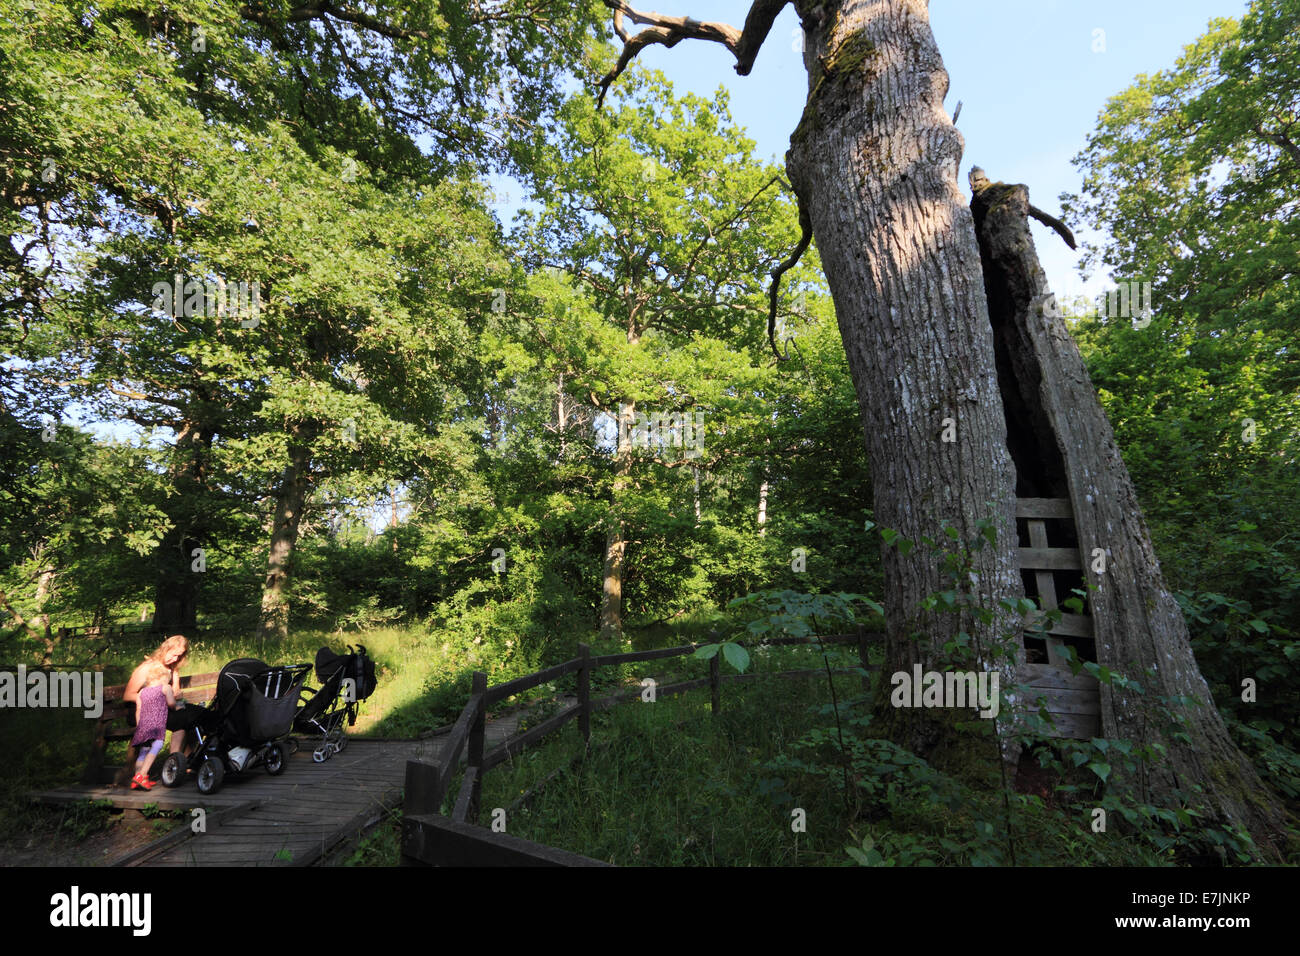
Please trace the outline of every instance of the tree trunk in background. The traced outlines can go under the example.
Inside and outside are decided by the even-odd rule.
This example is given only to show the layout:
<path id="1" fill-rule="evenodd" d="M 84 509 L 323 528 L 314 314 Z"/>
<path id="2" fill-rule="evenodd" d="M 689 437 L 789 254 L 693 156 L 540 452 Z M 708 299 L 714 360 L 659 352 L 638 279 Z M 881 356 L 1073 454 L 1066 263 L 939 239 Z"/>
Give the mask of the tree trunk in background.
<path id="1" fill-rule="evenodd" d="M 693 473 L 694 495 L 693 493 L 694 513 L 695 527 L 699 527 L 701 519 L 700 469 L 697 466 L 692 469 Z"/>
<path id="2" fill-rule="evenodd" d="M 760 536 L 765 536 L 766 532 L 767 507 L 768 501 L 769 483 L 765 476 L 760 486 L 758 507 L 757 522 Z"/>
<path id="3" fill-rule="evenodd" d="M 1148 778 L 1134 782 L 1145 801 L 1170 807 L 1207 802 L 1209 815 L 1247 830 L 1266 853 L 1274 856 L 1285 840 L 1283 809 L 1229 736 L 1192 653 L 1185 618 L 1164 583 L 1132 482 L 1078 349 L 1059 314 L 1038 261 L 1027 220 L 1029 201 L 1025 186 L 996 183 L 978 190 L 971 204 L 981 248 L 990 315 L 997 342 L 1013 452 L 1026 496 L 1069 497 L 1082 554 L 1105 551 L 1105 572 L 1086 571 L 1098 662 L 1139 683 L 1144 693 L 1101 686 L 1102 735 L 1165 748 L 1166 757 L 1147 769 Z M 1175 708 L 1186 724 L 1172 728 L 1157 704 L 1157 698 L 1188 697 L 1198 706 Z M 1171 735 L 1177 729 L 1185 730 L 1185 739 Z"/>
<path id="4" fill-rule="evenodd" d="M 46 566 L 40 569 L 35 598 L 37 613 L 33 620 L 43 631 L 44 653 L 42 662 L 43 666 L 50 666 L 54 647 L 49 615 L 44 608 L 50 597 L 56 573 L 54 568 Z M 38 564 L 45 559 L 45 549 L 43 545 L 39 550 L 37 558 Z"/>
<path id="5" fill-rule="evenodd" d="M 624 523 L 622 519 L 622 495 L 629 486 L 632 463 L 632 431 L 635 426 L 635 404 L 628 402 L 619 405 L 619 423 L 616 451 L 615 475 L 604 560 L 599 636 L 601 640 L 622 640 L 622 590 L 626 547 Z M 628 314 L 627 343 L 632 346 L 638 345 L 641 331 L 637 324 L 638 307 L 628 294 L 627 308 Z"/>
<path id="6" fill-rule="evenodd" d="M 175 510 L 168 515 L 171 523 L 156 552 L 157 572 L 155 591 L 154 629 L 168 634 L 193 630 L 196 626 L 198 595 L 202 572 L 193 570 L 194 550 L 203 547 L 207 522 L 203 511 L 208 457 L 213 435 L 211 430 L 198 423 L 186 423 L 178 435 L 174 451 L 173 484 L 177 494 L 170 501 Z"/>
<path id="7" fill-rule="evenodd" d="M 564 375 L 560 372 L 557 382 L 557 424 L 560 442 L 559 449 L 559 461 L 563 462 L 567 456 L 568 411 L 566 407 L 566 398 L 564 388 Z"/>
<path id="8" fill-rule="evenodd" d="M 31 622 L 27 621 L 18 610 L 13 607 L 3 589 L 0 589 L 0 606 L 9 614 L 15 628 L 25 628 L 35 633 L 40 634 Z"/>
<path id="9" fill-rule="evenodd" d="M 300 526 L 309 483 L 310 451 L 301 427 L 295 427 L 291 434 L 288 450 L 289 458 L 276 499 L 268 563 L 268 571 L 263 592 L 259 638 L 283 640 L 288 634 L 290 566 Z"/>
<path id="10" fill-rule="evenodd" d="M 999 636 L 1016 632 L 1016 624 L 998 603 L 1022 595 L 1014 518 L 1014 483 L 974 226 L 956 179 L 963 142 L 941 104 L 949 84 L 928 21 L 925 0 L 848 0 L 819 4 L 803 0 L 797 4 L 806 32 L 806 61 L 811 93 L 786 161 L 792 184 L 809 214 L 858 395 L 873 478 L 875 520 L 917 544 L 909 556 L 896 547 L 883 549 L 887 621 L 885 674 L 928 664 L 960 628 L 976 638 L 985 666 L 998 667 L 1009 684 L 1014 662 L 990 660 L 986 651 Z M 990 519 L 997 545 L 974 552 L 971 577 L 955 584 L 995 615 L 985 624 L 969 612 L 935 614 L 918 607 L 929 594 L 955 588 L 920 537 L 946 541 L 940 523 L 949 521 L 965 543 L 979 537 L 976 520 Z M 889 710 L 887 679 L 880 710 L 895 741 L 925 755 L 946 733 L 924 708 Z"/>
<path id="11" fill-rule="evenodd" d="M 618 436 L 616 446 L 615 476 L 603 566 L 602 598 L 599 636 L 602 641 L 614 641 L 622 639 L 622 589 L 625 552 L 624 526 L 621 517 L 621 496 L 628 485 L 631 466 L 631 431 L 634 426 L 635 409 L 632 403 L 620 404 Z"/>

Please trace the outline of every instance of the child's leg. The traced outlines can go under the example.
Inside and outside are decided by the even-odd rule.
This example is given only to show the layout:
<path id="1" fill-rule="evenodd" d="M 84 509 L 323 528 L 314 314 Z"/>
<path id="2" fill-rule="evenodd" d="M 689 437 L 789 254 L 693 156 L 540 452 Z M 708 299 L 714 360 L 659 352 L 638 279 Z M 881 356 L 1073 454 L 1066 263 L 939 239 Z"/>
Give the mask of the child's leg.
<path id="1" fill-rule="evenodd" d="M 137 767 L 139 773 L 147 777 L 151 766 L 156 756 L 163 746 L 163 740 L 160 738 L 149 742 L 147 752 L 144 753 L 141 759 L 142 763 L 138 762 Z"/>

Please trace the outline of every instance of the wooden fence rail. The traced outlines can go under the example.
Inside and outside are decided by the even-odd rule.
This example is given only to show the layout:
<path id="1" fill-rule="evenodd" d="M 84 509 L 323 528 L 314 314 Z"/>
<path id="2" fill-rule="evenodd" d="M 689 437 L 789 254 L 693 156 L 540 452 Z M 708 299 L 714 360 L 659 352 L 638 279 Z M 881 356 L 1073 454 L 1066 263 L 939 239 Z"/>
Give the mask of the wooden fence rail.
<path id="1" fill-rule="evenodd" d="M 590 746 L 590 715 L 642 696 L 640 688 L 591 700 L 591 672 L 597 668 L 676 657 L 694 653 L 700 645 L 695 644 L 627 653 L 592 656 L 588 645 L 580 643 L 578 657 L 490 688 L 484 672 L 474 672 L 470 698 L 451 730 L 436 763 L 413 760 L 407 762 L 402 849 L 402 865 L 602 865 L 598 862 L 477 826 L 482 780 L 486 772 L 533 746 L 576 718 L 585 745 Z M 576 671 L 578 702 L 484 753 L 487 708 L 504 700 Z M 721 712 L 721 684 L 770 676 L 809 676 L 825 672 L 821 668 L 763 674 L 721 675 L 719 653 L 709 660 L 709 676 L 655 687 L 656 699 L 709 686 L 712 714 Z M 745 645 L 856 644 L 861 668 L 868 669 L 867 650 L 871 635 L 864 631 L 853 634 L 776 638 L 758 642 L 737 642 Z M 449 818 L 441 812 L 463 752 L 467 766 Z"/>

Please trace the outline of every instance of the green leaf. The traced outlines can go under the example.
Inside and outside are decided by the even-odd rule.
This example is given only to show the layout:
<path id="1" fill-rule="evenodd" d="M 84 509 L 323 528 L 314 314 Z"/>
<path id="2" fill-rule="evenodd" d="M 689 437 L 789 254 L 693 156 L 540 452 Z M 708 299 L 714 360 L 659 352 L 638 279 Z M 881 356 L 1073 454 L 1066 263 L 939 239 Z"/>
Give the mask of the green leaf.
<path id="1" fill-rule="evenodd" d="M 745 647 L 732 642 L 722 644 L 722 652 L 725 659 L 737 672 L 743 673 L 750 661 L 750 656 Z"/>
<path id="2" fill-rule="evenodd" d="M 1111 771 L 1111 766 L 1107 763 L 1096 761 L 1088 764 L 1088 768 L 1090 769 L 1105 783 Z"/>

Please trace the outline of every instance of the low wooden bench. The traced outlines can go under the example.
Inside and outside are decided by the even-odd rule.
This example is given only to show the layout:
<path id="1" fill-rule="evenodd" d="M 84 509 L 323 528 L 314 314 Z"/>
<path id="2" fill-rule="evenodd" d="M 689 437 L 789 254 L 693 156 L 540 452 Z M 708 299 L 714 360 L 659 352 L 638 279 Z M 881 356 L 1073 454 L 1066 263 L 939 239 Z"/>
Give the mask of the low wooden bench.
<path id="1" fill-rule="evenodd" d="M 125 684 L 103 689 L 103 711 L 95 725 L 94 737 L 89 757 L 82 779 L 84 784 L 99 785 L 106 784 L 127 785 L 133 776 L 137 748 L 129 743 L 135 731 L 135 706 L 124 701 Z M 189 706 L 202 706 L 214 696 L 219 671 L 195 675 L 182 676 L 180 681 L 182 697 Z M 129 742 L 126 763 L 119 768 L 105 767 L 107 745 L 111 742 L 123 740 Z M 161 769 L 161 753 L 154 769 Z"/>

